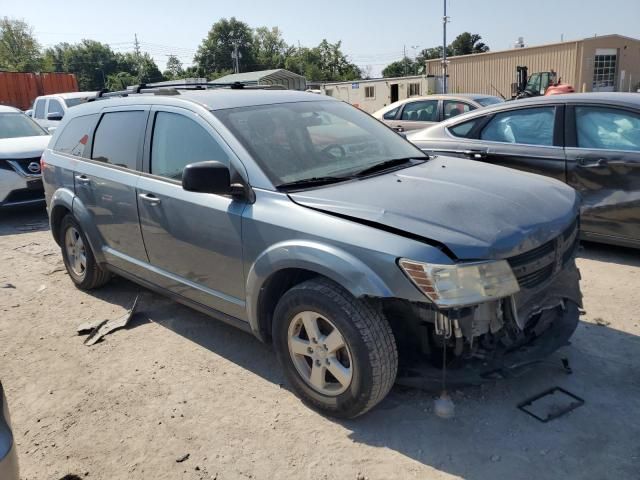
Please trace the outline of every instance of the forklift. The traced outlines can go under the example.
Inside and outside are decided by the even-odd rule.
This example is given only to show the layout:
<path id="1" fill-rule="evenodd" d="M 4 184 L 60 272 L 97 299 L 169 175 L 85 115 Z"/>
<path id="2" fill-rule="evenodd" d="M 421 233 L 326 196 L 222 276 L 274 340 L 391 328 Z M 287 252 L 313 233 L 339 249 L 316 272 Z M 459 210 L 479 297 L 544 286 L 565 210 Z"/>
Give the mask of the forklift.
<path id="1" fill-rule="evenodd" d="M 563 84 L 555 71 L 539 72 L 534 73 L 528 77 L 528 68 L 525 66 L 517 66 L 516 77 L 516 82 L 512 84 L 512 99 L 516 99 L 547 95 L 554 95 L 568 93 L 575 93 L 574 87 L 568 84 Z"/>

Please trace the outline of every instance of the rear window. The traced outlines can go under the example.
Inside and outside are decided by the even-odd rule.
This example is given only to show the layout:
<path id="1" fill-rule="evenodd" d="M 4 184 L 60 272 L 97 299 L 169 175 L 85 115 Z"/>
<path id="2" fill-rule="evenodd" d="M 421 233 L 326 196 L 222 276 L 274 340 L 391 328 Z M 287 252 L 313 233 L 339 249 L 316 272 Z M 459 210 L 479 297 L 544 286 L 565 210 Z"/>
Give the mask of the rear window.
<path id="1" fill-rule="evenodd" d="M 503 103 L 505 101 L 499 97 L 495 97 L 491 96 L 490 97 L 486 97 L 478 98 L 475 99 L 476 102 L 483 106 L 487 106 L 495 104 Z"/>
<path id="2" fill-rule="evenodd" d="M 53 149 L 58 152 L 81 157 L 86 156 L 86 149 L 93 129 L 97 121 L 99 114 L 83 116 L 71 119 L 64 128 L 58 138 Z"/>
<path id="3" fill-rule="evenodd" d="M 94 139 L 92 159 L 118 166 L 135 170 L 137 166 L 137 161 L 143 138 L 143 134 L 147 116 L 147 111 L 124 111 L 104 114 L 97 128 Z"/>
<path id="4" fill-rule="evenodd" d="M 454 135 L 458 137 L 468 137 L 470 133 L 474 127 L 480 119 L 473 119 L 448 128 L 450 132 Z"/>
<path id="5" fill-rule="evenodd" d="M 64 99 L 66 106 L 70 108 L 87 102 L 89 98 L 71 98 L 67 99 Z"/>

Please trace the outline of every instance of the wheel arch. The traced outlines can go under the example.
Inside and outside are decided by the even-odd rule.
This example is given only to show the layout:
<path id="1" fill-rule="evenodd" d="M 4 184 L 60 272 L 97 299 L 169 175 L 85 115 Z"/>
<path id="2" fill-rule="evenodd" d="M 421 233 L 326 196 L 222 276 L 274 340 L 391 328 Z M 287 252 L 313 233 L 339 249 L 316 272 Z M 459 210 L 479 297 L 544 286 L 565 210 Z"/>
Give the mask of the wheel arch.
<path id="1" fill-rule="evenodd" d="M 252 265 L 247 276 L 247 309 L 248 317 L 253 333 L 264 341 L 270 342 L 272 316 L 279 299 L 287 290 L 298 284 L 315 277 L 322 277 L 339 285 L 356 298 L 369 297 L 393 297 L 392 291 L 376 273 L 363 262 L 351 254 L 335 247 L 308 241 L 292 241 L 277 244 L 263 252 Z"/>

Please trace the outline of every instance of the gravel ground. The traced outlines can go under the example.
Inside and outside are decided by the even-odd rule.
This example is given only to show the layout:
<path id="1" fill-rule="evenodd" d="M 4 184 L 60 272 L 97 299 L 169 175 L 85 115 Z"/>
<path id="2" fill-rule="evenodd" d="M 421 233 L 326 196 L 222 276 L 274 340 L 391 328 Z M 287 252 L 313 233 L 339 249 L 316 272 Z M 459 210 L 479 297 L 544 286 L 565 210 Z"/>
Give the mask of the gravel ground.
<path id="1" fill-rule="evenodd" d="M 43 212 L 0 213 L 0 287 L 8 283 L 16 288 L 0 288 L 0 377 L 7 390 L 23 479 L 57 480 L 69 473 L 92 479 L 425 479 L 570 479 L 640 478 L 640 324 L 640 252 L 590 244 L 582 249 L 579 263 L 586 310 L 572 344 L 523 377 L 453 391 L 457 417 L 442 421 L 432 413 L 433 392 L 395 388 L 384 402 L 364 417 L 351 421 L 334 421 L 309 410 L 287 389 L 272 351 L 251 336 L 119 279 L 91 295 L 75 289 L 63 270 L 60 254 L 48 230 Z M 515 404 L 556 384 L 584 398 L 585 405 L 550 423 L 541 423 L 519 411 Z M 138 291 L 142 292 L 142 311 L 125 330 L 116 331 L 91 348 L 74 331 L 82 321 L 117 317 L 124 312 Z M 560 357 L 569 357 L 574 373 L 568 376 L 561 368 Z"/>

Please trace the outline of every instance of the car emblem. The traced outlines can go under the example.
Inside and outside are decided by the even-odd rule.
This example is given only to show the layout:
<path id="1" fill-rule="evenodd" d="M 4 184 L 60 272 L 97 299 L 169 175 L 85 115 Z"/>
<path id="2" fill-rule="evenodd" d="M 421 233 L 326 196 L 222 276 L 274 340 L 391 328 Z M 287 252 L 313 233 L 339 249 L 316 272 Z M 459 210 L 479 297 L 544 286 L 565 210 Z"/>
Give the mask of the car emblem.
<path id="1" fill-rule="evenodd" d="M 30 172 L 36 174 L 36 173 L 40 173 L 40 164 L 36 162 L 32 162 L 28 164 L 27 168 L 29 171 Z"/>

